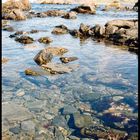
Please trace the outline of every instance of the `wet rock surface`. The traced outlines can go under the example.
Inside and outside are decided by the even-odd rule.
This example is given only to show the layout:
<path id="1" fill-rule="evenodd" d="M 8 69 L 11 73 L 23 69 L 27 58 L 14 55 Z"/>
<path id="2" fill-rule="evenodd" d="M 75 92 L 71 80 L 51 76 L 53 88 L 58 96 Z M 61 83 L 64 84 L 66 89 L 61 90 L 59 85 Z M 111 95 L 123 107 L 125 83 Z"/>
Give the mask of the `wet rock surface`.
<path id="1" fill-rule="evenodd" d="M 74 11 L 78 13 L 87 14 L 95 14 L 96 12 L 95 7 L 93 6 L 88 6 L 83 5 L 76 7 L 70 10 L 73 11 Z"/>
<path id="2" fill-rule="evenodd" d="M 7 58 L 2 58 L 2 64 L 4 64 L 8 62 L 10 60 Z"/>
<path id="3" fill-rule="evenodd" d="M 47 44 L 52 42 L 52 39 L 48 37 L 41 37 L 38 41 L 41 43 Z"/>
<path id="4" fill-rule="evenodd" d="M 86 25 L 82 23 L 80 25 L 79 30 L 70 30 L 69 33 L 73 36 L 83 38 L 88 38 L 90 37 L 100 42 L 101 41 L 108 41 L 116 45 L 124 45 L 128 46 L 128 47 L 130 51 L 135 51 L 133 52 L 138 53 L 138 29 L 137 20 L 113 20 L 108 22 L 103 26 L 102 26 L 98 24 L 93 27 Z M 102 40 L 99 40 L 100 39 Z"/>
<path id="5" fill-rule="evenodd" d="M 4 26 L 3 29 L 3 30 L 11 32 L 15 31 L 14 30 L 14 28 L 12 26 L 6 25 L 8 26 Z"/>
<path id="6" fill-rule="evenodd" d="M 69 12 L 63 16 L 62 17 L 62 18 L 69 19 L 76 19 L 77 17 L 76 18 L 77 13 L 75 12 Z"/>
<path id="7" fill-rule="evenodd" d="M 68 33 L 68 28 L 64 25 L 60 25 L 58 26 L 57 26 L 53 29 L 52 34 L 59 34 L 57 35 L 61 34 L 65 34 Z"/>
<path id="8" fill-rule="evenodd" d="M 66 12 L 62 10 L 48 10 L 50 11 L 42 12 L 47 16 L 62 16 L 66 14 Z"/>
<path id="9" fill-rule="evenodd" d="M 19 36 L 21 37 L 17 37 L 16 36 L 15 41 L 19 42 L 23 44 L 30 44 L 34 42 L 34 39 L 28 36 Z"/>
<path id="10" fill-rule="evenodd" d="M 74 61 L 78 59 L 77 57 L 60 57 L 61 62 L 64 63 L 68 63 Z"/>
<path id="11" fill-rule="evenodd" d="M 25 14 L 19 9 L 13 9 L 13 10 L 5 12 L 4 14 L 3 12 L 2 18 L 8 20 L 25 20 L 26 18 Z"/>

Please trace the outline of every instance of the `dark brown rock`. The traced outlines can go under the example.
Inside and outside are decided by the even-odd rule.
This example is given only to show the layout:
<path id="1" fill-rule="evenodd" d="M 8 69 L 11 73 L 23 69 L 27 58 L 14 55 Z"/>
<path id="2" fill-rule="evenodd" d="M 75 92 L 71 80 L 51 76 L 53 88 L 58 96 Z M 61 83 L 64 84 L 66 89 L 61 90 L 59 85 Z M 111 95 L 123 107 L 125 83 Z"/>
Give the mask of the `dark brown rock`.
<path id="1" fill-rule="evenodd" d="M 76 19 L 77 18 L 76 15 L 77 15 L 76 12 L 71 11 L 71 12 L 66 13 L 63 17 L 62 15 L 62 18 L 69 19 Z"/>
<path id="2" fill-rule="evenodd" d="M 60 26 L 55 26 L 55 27 L 52 32 L 54 34 L 64 34 L 68 33 L 68 28 L 64 25 L 58 25 Z"/>
<path id="3" fill-rule="evenodd" d="M 41 43 L 47 44 L 52 42 L 53 40 L 51 38 L 47 37 L 41 37 L 38 41 Z"/>
<path id="4" fill-rule="evenodd" d="M 67 13 L 65 11 L 61 10 L 48 10 L 50 11 L 42 12 L 47 16 L 63 16 Z"/>
<path id="5" fill-rule="evenodd" d="M 33 34 L 34 33 L 38 33 L 40 31 L 38 30 L 32 30 L 29 32 Z"/>
<path id="6" fill-rule="evenodd" d="M 97 128 L 91 127 L 85 127 L 83 128 L 82 128 L 80 132 L 81 134 L 81 135 L 92 138 L 97 139 L 102 138 L 100 139 L 115 140 L 124 140 L 128 138 L 128 137 L 127 133 L 121 131 L 115 130 L 106 130 L 102 128 L 98 127 L 100 128 L 96 127 Z"/>
<path id="7" fill-rule="evenodd" d="M 78 13 L 89 14 L 95 14 L 96 13 L 95 6 L 88 6 L 83 5 L 76 7 L 70 10 L 73 11 L 74 11 Z"/>
<path id="8" fill-rule="evenodd" d="M 41 75 L 39 74 L 35 71 L 34 71 L 31 69 L 26 69 L 25 71 L 25 75 L 37 76 Z"/>
<path id="9" fill-rule="evenodd" d="M 80 30 L 73 29 L 75 30 L 70 30 L 69 32 L 72 36 L 76 37 L 80 37 L 82 34 L 78 31 Z"/>
<path id="10" fill-rule="evenodd" d="M 8 25 L 4 27 L 3 26 L 3 30 L 11 32 L 15 31 L 14 30 L 14 28 Z"/>
<path id="11" fill-rule="evenodd" d="M 82 35 L 87 36 L 89 35 L 90 28 L 91 27 L 82 23 L 80 25 L 79 31 Z"/>
<path id="12" fill-rule="evenodd" d="M 138 10 L 139 0 L 138 3 L 137 1 L 133 7 L 133 10 L 137 12 L 138 12 Z"/>
<path id="13" fill-rule="evenodd" d="M 8 62 L 10 60 L 7 58 L 2 58 L 2 64 L 4 64 Z"/>
<path id="14" fill-rule="evenodd" d="M 22 37 L 17 37 L 16 36 L 15 41 L 25 44 L 29 44 L 33 43 L 34 39 L 28 36 L 20 36 Z"/>
<path id="15" fill-rule="evenodd" d="M 103 37 L 105 34 L 105 27 L 103 26 L 101 26 L 97 24 L 97 25 L 94 26 L 92 30 L 93 30 L 95 38 L 96 37 Z"/>
<path id="16" fill-rule="evenodd" d="M 23 13 L 24 12 L 19 9 L 11 9 L 13 10 L 8 10 L 2 13 L 2 17 L 3 19 L 14 20 L 25 20 L 26 18 L 25 14 Z"/>
<path id="17" fill-rule="evenodd" d="M 46 64 L 50 62 L 52 60 L 53 56 L 51 53 L 47 53 L 45 49 L 41 50 L 34 58 L 34 61 L 39 65 Z"/>
<path id="18" fill-rule="evenodd" d="M 131 28 L 135 26 L 135 22 L 138 20 L 130 20 L 116 19 L 118 20 L 114 20 L 107 22 L 105 26 L 107 27 L 108 26 L 114 26 L 120 28 L 130 29 Z"/>
<path id="19" fill-rule="evenodd" d="M 61 62 L 64 63 L 68 63 L 74 61 L 78 59 L 77 57 L 60 57 Z"/>

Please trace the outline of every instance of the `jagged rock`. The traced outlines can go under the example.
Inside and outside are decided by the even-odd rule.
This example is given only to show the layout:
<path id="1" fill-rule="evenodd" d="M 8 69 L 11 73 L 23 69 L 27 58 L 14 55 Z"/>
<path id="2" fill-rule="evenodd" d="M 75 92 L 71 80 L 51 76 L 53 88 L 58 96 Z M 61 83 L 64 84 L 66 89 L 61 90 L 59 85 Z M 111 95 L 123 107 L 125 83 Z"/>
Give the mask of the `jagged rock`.
<path id="1" fill-rule="evenodd" d="M 72 61 L 74 61 L 78 59 L 77 57 L 60 57 L 61 62 L 64 63 L 68 63 Z"/>
<path id="2" fill-rule="evenodd" d="M 130 29 L 131 28 L 135 26 L 135 22 L 137 22 L 137 20 L 128 20 L 118 19 L 116 20 L 112 20 L 106 23 L 105 26 L 105 27 L 110 26 L 114 26 L 120 28 Z"/>
<path id="3" fill-rule="evenodd" d="M 53 40 L 51 38 L 47 37 L 41 37 L 38 41 L 41 43 L 47 44 L 52 42 Z"/>
<path id="4" fill-rule="evenodd" d="M 64 48 L 60 47 L 48 47 L 42 50 L 34 57 L 34 61 L 39 65 L 46 64 L 50 62 L 52 60 L 53 56 L 58 55 L 62 55 L 67 52 L 68 52 L 68 50 Z"/>
<path id="5" fill-rule="evenodd" d="M 39 65 L 45 64 L 49 63 L 52 59 L 53 57 L 52 53 L 45 52 L 47 51 L 44 49 L 42 50 L 34 57 L 34 61 Z"/>
<path id="6" fill-rule="evenodd" d="M 89 34 L 90 28 L 91 27 L 82 23 L 80 25 L 79 32 L 85 36 L 88 36 Z"/>
<path id="7" fill-rule="evenodd" d="M 78 13 L 89 14 L 95 14 L 96 13 L 95 6 L 88 6 L 83 5 L 79 6 L 75 8 L 71 9 L 71 11 L 74 11 Z"/>
<path id="8" fill-rule="evenodd" d="M 76 15 L 77 15 L 76 12 L 69 12 L 63 16 L 62 17 L 62 18 L 69 19 L 76 19 L 77 18 Z"/>
<path id="9" fill-rule="evenodd" d="M 68 33 L 68 28 L 64 25 L 58 25 L 60 26 L 55 26 L 55 27 L 52 32 L 54 34 L 64 34 Z"/>
<path id="10" fill-rule="evenodd" d="M 62 55 L 63 55 L 63 54 L 68 52 L 68 49 L 61 47 L 49 47 L 45 48 L 46 53 L 52 53 L 52 54 L 57 56 Z"/>
<path id="11" fill-rule="evenodd" d="M 48 10 L 50 11 L 42 12 L 47 16 L 63 16 L 67 13 L 65 11 L 61 10 Z"/>
<path id="12" fill-rule="evenodd" d="M 20 36 L 22 37 L 17 37 L 16 36 L 15 41 L 25 44 L 30 44 L 34 42 L 34 39 L 28 36 Z"/>
<path id="13" fill-rule="evenodd" d="M 25 14 L 23 13 L 24 12 L 19 9 L 13 9 L 11 10 L 6 11 L 8 12 L 4 12 L 3 11 L 2 16 L 3 19 L 12 20 L 25 20 L 26 18 Z"/>
<path id="14" fill-rule="evenodd" d="M 100 128 L 96 127 L 86 127 L 82 128 L 80 132 L 81 134 L 82 135 L 86 137 L 97 139 L 104 139 L 113 140 L 111 139 L 116 140 L 124 140 L 128 138 L 128 134 L 124 132 L 116 130 L 111 130 L 113 129 L 109 130 L 103 130 L 105 129 L 98 127 Z"/>
<path id="15" fill-rule="evenodd" d="M 73 29 L 75 30 L 70 30 L 69 32 L 72 36 L 76 37 L 80 37 L 82 34 L 78 31 L 80 30 Z"/>
<path id="16" fill-rule="evenodd" d="M 103 37 L 105 33 L 105 27 L 103 26 L 101 26 L 97 24 L 98 25 L 96 25 L 90 30 L 93 30 L 93 35 L 96 37 Z"/>
<path id="17" fill-rule="evenodd" d="M 26 10 L 30 10 L 31 8 L 31 6 L 29 0 L 19 0 L 15 1 L 13 0 L 10 0 L 6 1 L 4 4 L 3 2 L 2 9 L 17 9 Z"/>

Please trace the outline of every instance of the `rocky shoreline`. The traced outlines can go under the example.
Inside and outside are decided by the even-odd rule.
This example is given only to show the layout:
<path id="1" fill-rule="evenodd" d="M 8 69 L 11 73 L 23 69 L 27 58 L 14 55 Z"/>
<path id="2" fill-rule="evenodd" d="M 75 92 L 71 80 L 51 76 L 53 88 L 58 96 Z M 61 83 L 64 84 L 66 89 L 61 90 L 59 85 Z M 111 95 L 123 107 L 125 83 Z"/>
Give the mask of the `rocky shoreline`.
<path id="1" fill-rule="evenodd" d="M 129 100 L 137 109 L 138 103 L 134 99 L 132 94 L 120 94 L 122 95 L 115 94 L 115 90 L 113 91 L 110 90 L 111 94 L 106 95 L 94 92 L 92 94 L 92 89 L 87 85 L 83 86 L 80 82 L 75 85 L 71 85 L 76 88 L 70 91 L 67 85 L 69 82 L 69 77 L 68 77 L 65 88 L 61 92 L 58 86 L 55 85 L 49 86 L 45 89 L 40 88 L 40 91 L 36 91 L 32 96 L 27 95 L 24 90 L 19 90 L 14 94 L 14 98 L 10 93 L 6 98 L 3 94 L 2 105 L 2 139 L 5 140 L 79 140 L 132 140 L 136 140 L 138 137 L 137 133 L 138 129 L 137 122 L 138 116 L 134 111 L 130 104 L 126 104 Z M 9 2 L 2 7 L 2 29 L 11 33 L 9 37 L 20 44 L 24 44 L 27 48 L 30 47 L 34 48 L 37 46 L 27 46 L 32 45 L 34 41 L 48 46 L 38 52 L 33 59 L 37 66 L 37 69 L 28 68 L 24 71 L 26 76 L 34 76 L 39 77 L 45 75 L 51 75 L 49 76 L 71 73 L 79 69 L 79 65 L 77 63 L 78 57 L 71 55 L 64 55 L 71 51 L 66 48 L 61 46 L 53 46 L 50 44 L 54 41 L 48 36 L 43 36 L 40 38 L 35 39 L 29 35 L 43 31 L 39 30 L 24 31 L 16 30 L 9 23 L 10 20 L 26 20 L 37 17 L 39 18 L 52 17 L 58 17 L 72 20 L 76 19 L 78 14 L 89 14 L 93 16 L 96 14 L 96 6 L 81 5 L 72 9 L 68 12 L 61 10 L 50 10 L 43 12 L 30 11 L 31 6 L 28 1 L 14 2 Z M 74 37 L 83 40 L 90 38 L 98 43 L 103 42 L 120 46 L 127 46 L 128 50 L 133 52 L 138 53 L 138 19 L 128 20 L 121 20 L 112 20 L 107 22 L 104 26 L 99 25 L 91 26 L 81 23 L 79 29 L 70 29 L 63 24 L 55 26 L 51 33 L 55 36 L 66 34 L 69 34 Z M 86 76 L 82 77 L 82 80 L 90 84 L 94 84 L 95 77 L 89 72 Z M 10 61 L 8 58 L 3 58 L 2 60 L 3 66 Z M 98 79 L 97 82 L 103 83 L 105 82 Z M 59 85 L 60 80 L 56 81 Z M 58 60 L 54 62 L 53 59 L 57 59 Z M 76 64 L 72 64 L 74 60 Z M 106 82 L 110 83 L 106 78 Z M 118 8 L 117 8 L 117 10 L 123 10 Z M 67 94 L 64 93 L 69 90 Z"/>

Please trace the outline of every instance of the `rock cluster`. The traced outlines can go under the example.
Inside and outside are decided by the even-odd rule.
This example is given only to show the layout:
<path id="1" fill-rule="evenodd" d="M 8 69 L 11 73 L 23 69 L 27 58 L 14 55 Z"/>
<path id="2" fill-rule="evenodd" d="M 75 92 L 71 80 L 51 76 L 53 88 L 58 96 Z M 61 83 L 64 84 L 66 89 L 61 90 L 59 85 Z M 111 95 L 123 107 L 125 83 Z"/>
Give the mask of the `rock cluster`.
<path id="1" fill-rule="evenodd" d="M 24 20 L 26 19 L 26 15 L 25 15 L 24 11 L 29 10 L 30 10 L 31 6 L 29 1 L 28 0 L 16 1 L 10 0 L 6 2 L 2 5 L 2 17 L 3 19 L 14 20 Z"/>
<path id="2" fill-rule="evenodd" d="M 69 32 L 72 36 L 81 37 L 91 37 L 95 39 L 96 40 L 100 39 L 101 40 L 108 41 L 116 45 L 123 45 L 128 46 L 129 50 L 136 52 L 138 51 L 138 20 L 125 20 L 120 19 L 116 20 L 113 20 L 106 23 L 105 26 L 102 26 L 98 24 L 93 27 L 91 27 L 82 23 L 81 24 L 79 30 L 70 30 L 70 32 Z"/>
<path id="3" fill-rule="evenodd" d="M 68 52 L 68 49 L 61 47 L 48 47 L 42 50 L 34 57 L 34 61 L 45 70 L 46 70 L 51 74 L 59 74 L 68 73 L 74 70 L 78 66 L 74 65 L 66 65 L 59 63 L 55 63 L 51 62 L 54 56 L 62 56 L 63 54 Z M 78 59 L 77 57 L 60 57 L 61 62 L 63 63 L 67 63 Z M 25 72 L 26 76 L 27 74 L 29 75 L 33 75 L 31 74 L 35 75 L 33 76 L 38 75 L 37 73 L 29 69 L 28 68 Z"/>

